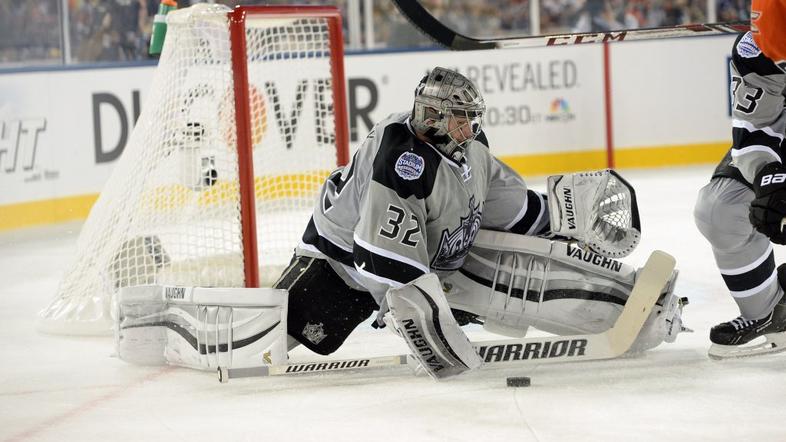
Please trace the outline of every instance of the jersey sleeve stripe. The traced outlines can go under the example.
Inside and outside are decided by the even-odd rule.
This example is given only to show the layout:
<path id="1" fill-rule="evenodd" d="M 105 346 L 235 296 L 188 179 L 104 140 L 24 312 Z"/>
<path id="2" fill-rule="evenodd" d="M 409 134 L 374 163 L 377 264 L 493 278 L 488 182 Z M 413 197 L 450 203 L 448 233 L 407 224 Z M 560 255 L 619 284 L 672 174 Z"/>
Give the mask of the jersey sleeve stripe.
<path id="1" fill-rule="evenodd" d="M 374 254 L 398 261 L 404 264 L 406 264 L 419 270 L 421 274 L 429 272 L 429 268 L 426 266 L 412 259 L 378 247 L 371 244 L 361 239 L 355 234 L 353 238 L 355 245 L 354 250 L 358 250 L 358 246 Z"/>
<path id="2" fill-rule="evenodd" d="M 763 127 L 756 127 L 750 122 L 739 119 L 732 119 L 732 127 L 737 128 L 746 129 L 747 131 L 752 133 L 757 131 L 761 131 L 765 134 L 771 137 L 777 138 L 782 143 L 784 139 L 784 135 L 777 132 L 770 127 L 767 126 Z"/>
<path id="3" fill-rule="evenodd" d="M 542 194 L 531 190 L 527 190 L 527 195 L 526 210 L 523 217 L 517 222 L 506 229 L 514 233 L 529 235 L 541 233 L 544 228 L 537 229 L 543 224 L 547 205 L 546 200 Z"/>
<path id="4" fill-rule="evenodd" d="M 319 252 L 332 259 L 348 266 L 353 266 L 352 253 L 327 239 L 321 235 L 312 217 L 309 222 L 303 235 L 302 242 L 305 244 L 315 247 Z"/>
<path id="5" fill-rule="evenodd" d="M 781 162 L 781 158 L 777 155 L 773 149 L 767 146 L 757 145 L 753 145 L 742 148 L 736 149 L 732 149 L 731 154 L 732 158 L 737 158 L 750 153 L 755 152 L 761 152 L 769 155 L 773 157 L 773 161 Z"/>
<path id="6" fill-rule="evenodd" d="M 774 151 L 778 151 L 781 140 L 775 137 L 770 136 L 761 131 L 750 132 L 745 129 L 739 128 L 732 129 L 734 151 L 744 148 L 752 146 L 761 146 L 770 148 Z"/>
<path id="7" fill-rule="evenodd" d="M 381 251 L 381 249 L 371 246 L 372 251 L 367 248 L 370 245 L 361 241 L 359 243 L 356 237 L 353 255 L 355 268 L 362 274 L 373 279 L 389 284 L 391 281 L 401 284 L 407 284 L 427 272 L 427 268 L 419 264 L 412 266 L 413 261 L 390 252 L 384 254 L 376 253 Z"/>
<path id="8" fill-rule="evenodd" d="M 398 281 L 386 278 L 364 270 L 363 268 L 355 267 L 356 272 L 360 275 L 375 281 L 379 283 L 387 285 L 393 288 L 397 288 L 401 287 L 406 284 Z"/>

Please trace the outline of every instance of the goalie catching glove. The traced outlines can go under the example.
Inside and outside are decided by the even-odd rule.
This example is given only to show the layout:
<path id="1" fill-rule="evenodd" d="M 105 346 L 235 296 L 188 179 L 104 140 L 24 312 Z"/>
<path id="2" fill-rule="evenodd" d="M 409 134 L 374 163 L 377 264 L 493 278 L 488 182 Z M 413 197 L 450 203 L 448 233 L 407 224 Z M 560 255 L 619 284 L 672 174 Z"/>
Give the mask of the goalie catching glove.
<path id="1" fill-rule="evenodd" d="M 412 351 L 412 355 L 420 364 L 421 368 L 433 378 L 437 380 L 453 376 L 480 367 L 481 359 L 456 321 L 446 300 L 438 277 L 432 273 L 427 273 L 405 286 L 388 290 L 386 297 L 391 319 L 396 330 L 405 340 Z"/>
<path id="2" fill-rule="evenodd" d="M 577 240 L 581 246 L 585 245 L 598 254 L 612 258 L 618 258 L 626 256 L 632 252 L 640 241 L 641 229 L 635 193 L 633 187 L 614 171 L 608 169 L 600 171 L 551 176 L 548 179 L 548 197 L 550 222 L 552 233 Z"/>
<path id="3" fill-rule="evenodd" d="M 786 216 L 786 170 L 781 163 L 773 162 L 763 167 L 756 176 L 753 183 L 753 189 L 755 193 L 755 198 L 751 203 L 749 214 L 749 220 L 755 229 L 766 236 L 775 244 L 786 244 L 786 234 L 783 230 L 784 220 Z"/>

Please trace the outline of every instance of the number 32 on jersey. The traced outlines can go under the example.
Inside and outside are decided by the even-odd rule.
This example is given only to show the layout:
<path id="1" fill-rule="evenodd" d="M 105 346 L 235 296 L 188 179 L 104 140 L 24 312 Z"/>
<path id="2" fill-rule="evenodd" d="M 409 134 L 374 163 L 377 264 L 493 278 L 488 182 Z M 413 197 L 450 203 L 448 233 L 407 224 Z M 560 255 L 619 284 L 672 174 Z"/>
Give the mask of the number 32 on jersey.
<path id="1" fill-rule="evenodd" d="M 405 210 L 393 204 L 389 204 L 386 212 L 390 215 L 385 225 L 380 227 L 378 234 L 383 237 L 393 240 L 397 239 L 402 244 L 409 247 L 416 247 L 420 239 L 420 226 L 417 218 L 414 214 L 410 214 L 408 221 Z"/>

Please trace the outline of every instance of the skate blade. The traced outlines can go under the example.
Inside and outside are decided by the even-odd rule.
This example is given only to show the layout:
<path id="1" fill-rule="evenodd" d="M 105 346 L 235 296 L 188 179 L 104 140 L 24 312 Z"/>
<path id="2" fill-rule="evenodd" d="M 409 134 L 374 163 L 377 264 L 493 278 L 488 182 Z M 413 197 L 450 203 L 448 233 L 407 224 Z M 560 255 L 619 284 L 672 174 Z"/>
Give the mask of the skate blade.
<path id="1" fill-rule="evenodd" d="M 774 333 L 766 334 L 746 344 L 739 346 L 729 346 L 713 344 L 708 351 L 709 358 L 715 360 L 734 359 L 781 352 L 786 350 L 786 332 Z"/>

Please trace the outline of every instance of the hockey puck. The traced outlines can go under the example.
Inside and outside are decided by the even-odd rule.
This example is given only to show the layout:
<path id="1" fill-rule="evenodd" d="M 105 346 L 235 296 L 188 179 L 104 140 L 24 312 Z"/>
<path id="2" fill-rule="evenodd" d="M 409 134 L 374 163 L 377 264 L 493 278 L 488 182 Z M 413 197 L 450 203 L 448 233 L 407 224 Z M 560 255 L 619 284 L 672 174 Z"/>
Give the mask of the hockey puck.
<path id="1" fill-rule="evenodd" d="M 506 382 L 508 387 L 525 387 L 530 386 L 531 381 L 529 377 L 522 376 L 520 377 L 507 377 Z"/>

